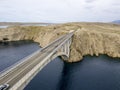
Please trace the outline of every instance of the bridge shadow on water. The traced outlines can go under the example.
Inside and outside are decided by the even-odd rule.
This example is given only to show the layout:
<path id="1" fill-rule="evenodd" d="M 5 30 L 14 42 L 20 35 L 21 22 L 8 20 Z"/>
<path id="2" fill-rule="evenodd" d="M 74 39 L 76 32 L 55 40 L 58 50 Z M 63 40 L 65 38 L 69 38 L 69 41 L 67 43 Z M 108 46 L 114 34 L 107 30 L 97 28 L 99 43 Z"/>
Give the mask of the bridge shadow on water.
<path id="1" fill-rule="evenodd" d="M 55 90 L 120 90 L 120 76 L 119 78 L 120 72 L 119 73 L 120 67 L 120 59 L 118 58 L 111 58 L 106 55 L 100 55 L 99 57 L 95 56 L 94 57 L 88 56 L 85 57 L 81 62 L 75 63 L 68 63 L 64 62 L 64 64 L 62 72 L 61 78 L 58 85 L 58 89 Z"/>
<path id="2" fill-rule="evenodd" d="M 31 82 L 25 90 L 120 90 L 120 59 L 111 58 L 105 55 L 100 55 L 99 57 L 93 56 L 94 57 L 88 56 L 84 57 L 84 58 L 81 62 L 75 63 L 68 63 L 64 62 L 60 59 L 57 58 L 51 62 L 40 72 L 37 75 Z"/>
<path id="3" fill-rule="evenodd" d="M 71 85 L 75 85 L 72 80 L 73 76 L 74 78 L 74 74 L 75 72 L 74 71 L 78 70 L 76 69 L 81 67 L 75 64 L 78 64 L 76 63 L 71 63 L 63 62 L 63 68 L 61 73 L 61 77 L 59 81 L 58 86 L 56 90 L 69 90 Z M 83 64 L 81 62 L 83 61 L 79 62 L 79 64 Z"/>
<path id="4" fill-rule="evenodd" d="M 70 78 L 71 75 L 69 74 L 70 70 L 69 72 L 70 69 L 67 64 L 66 65 L 64 61 L 63 66 L 63 68 L 61 73 L 61 77 L 58 83 L 58 86 L 56 90 L 67 90 L 68 85 Z"/>

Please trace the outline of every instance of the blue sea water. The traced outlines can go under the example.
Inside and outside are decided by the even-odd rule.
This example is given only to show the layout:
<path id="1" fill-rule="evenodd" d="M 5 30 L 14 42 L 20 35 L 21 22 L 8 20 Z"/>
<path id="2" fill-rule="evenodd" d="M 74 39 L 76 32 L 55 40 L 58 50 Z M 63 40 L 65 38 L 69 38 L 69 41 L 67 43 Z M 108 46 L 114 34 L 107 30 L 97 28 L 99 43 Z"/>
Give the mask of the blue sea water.
<path id="1" fill-rule="evenodd" d="M 51 62 L 37 74 L 25 88 L 24 90 L 120 90 L 120 59 L 118 58 L 115 59 L 115 58 L 108 57 L 107 55 L 100 55 L 99 57 L 93 56 L 85 56 L 83 60 L 79 62 L 75 63 L 71 63 L 63 62 L 64 61 L 60 58 L 59 57 L 54 60 Z M 30 54 L 34 52 L 40 48 L 38 44 L 33 42 L 29 42 L 23 41 L 21 42 L 16 42 L 6 45 L 0 45 L 0 71 L 1 71 L 8 67 Z"/>

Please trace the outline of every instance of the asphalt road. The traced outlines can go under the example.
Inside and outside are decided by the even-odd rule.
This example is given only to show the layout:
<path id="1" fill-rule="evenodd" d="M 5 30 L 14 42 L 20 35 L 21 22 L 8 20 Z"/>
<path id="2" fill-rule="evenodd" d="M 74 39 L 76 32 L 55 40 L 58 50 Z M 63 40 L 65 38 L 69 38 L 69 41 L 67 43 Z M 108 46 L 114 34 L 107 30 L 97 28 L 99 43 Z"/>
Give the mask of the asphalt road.
<path id="1" fill-rule="evenodd" d="M 68 34 L 63 36 L 58 39 L 52 43 L 51 44 L 40 51 L 32 57 L 27 60 L 26 59 L 24 63 L 22 63 L 15 68 L 10 71 L 10 72 L 5 74 L 4 76 L 0 77 L 0 85 L 7 83 L 11 86 L 9 87 L 11 87 L 24 76 L 32 69 L 39 63 L 48 55 L 52 52 L 53 52 L 55 48 L 59 46 L 62 42 L 68 38 L 72 33 L 70 33 Z"/>

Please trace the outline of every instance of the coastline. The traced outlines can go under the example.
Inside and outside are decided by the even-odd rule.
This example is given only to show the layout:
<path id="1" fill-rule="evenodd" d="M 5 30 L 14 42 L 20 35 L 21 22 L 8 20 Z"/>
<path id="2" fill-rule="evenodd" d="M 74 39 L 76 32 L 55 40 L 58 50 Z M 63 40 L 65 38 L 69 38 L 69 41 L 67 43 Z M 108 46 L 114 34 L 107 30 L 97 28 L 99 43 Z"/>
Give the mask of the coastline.
<path id="1" fill-rule="evenodd" d="M 3 38 L 8 38 L 8 41 L 12 41 L 27 40 L 32 40 L 40 44 L 41 47 L 45 47 L 47 45 L 52 41 L 64 34 L 68 33 L 71 30 L 75 30 L 74 37 L 73 35 L 72 41 L 70 55 L 68 62 L 77 62 L 83 59 L 84 56 L 89 55 L 93 56 L 93 55 L 97 56 L 103 54 L 105 54 L 111 57 L 115 57 L 120 58 L 120 25 L 107 23 L 106 24 L 104 23 L 66 23 L 68 24 L 64 24 L 45 26 L 14 26 L 3 29 L 0 32 L 0 40 L 3 41 Z"/>

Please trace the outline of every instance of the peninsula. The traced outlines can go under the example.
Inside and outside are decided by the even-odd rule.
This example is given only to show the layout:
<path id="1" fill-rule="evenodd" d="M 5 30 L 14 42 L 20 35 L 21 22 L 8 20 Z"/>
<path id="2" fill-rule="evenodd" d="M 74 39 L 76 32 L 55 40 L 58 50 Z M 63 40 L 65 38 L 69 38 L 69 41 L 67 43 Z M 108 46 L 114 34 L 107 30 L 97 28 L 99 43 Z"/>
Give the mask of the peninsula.
<path id="1" fill-rule="evenodd" d="M 120 58 L 120 26 L 119 24 L 105 23 L 86 23 L 83 22 L 79 23 L 70 23 L 53 25 L 43 26 L 11 26 L 7 28 L 1 29 L 0 30 L 0 41 L 3 42 L 5 41 L 3 40 L 11 41 L 28 40 L 32 40 L 39 43 L 41 47 L 45 47 L 47 45 L 52 41 L 64 34 L 68 33 L 70 30 L 74 30 L 75 31 L 74 35 L 72 39 L 72 43 L 70 49 L 70 57 L 68 61 L 69 62 L 76 62 L 82 60 L 83 57 L 87 55 L 91 55 L 91 56 L 95 55 L 98 56 L 101 54 L 105 54 L 111 57 L 116 58 L 114 57 Z"/>

